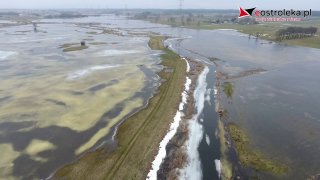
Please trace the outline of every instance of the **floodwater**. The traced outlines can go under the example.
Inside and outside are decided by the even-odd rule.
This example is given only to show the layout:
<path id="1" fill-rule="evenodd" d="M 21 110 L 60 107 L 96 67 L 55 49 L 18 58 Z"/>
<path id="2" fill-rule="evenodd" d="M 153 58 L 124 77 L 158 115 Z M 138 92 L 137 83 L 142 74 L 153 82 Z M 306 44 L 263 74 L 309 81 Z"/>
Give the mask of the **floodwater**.
<path id="1" fill-rule="evenodd" d="M 1 29 L 0 36 L 2 40 L 0 44 L 0 147 L 1 154 L 0 163 L 0 179 L 36 179 L 49 177 L 57 168 L 76 159 L 79 155 L 104 143 L 111 143 L 117 125 L 127 117 L 147 104 L 147 100 L 153 95 L 154 91 L 159 84 L 159 78 L 156 74 L 161 68 L 158 64 L 160 60 L 158 51 L 151 51 L 147 45 L 148 37 L 131 35 L 123 36 L 104 33 L 100 30 L 87 24 L 78 24 L 76 19 L 65 22 L 61 20 L 42 20 L 38 25 L 38 32 L 34 32 L 32 24 Z M 62 46 L 70 43 L 78 47 L 83 39 L 89 48 L 80 51 L 64 52 Z"/>
<path id="2" fill-rule="evenodd" d="M 1 32 L 0 56 L 0 150 L 9 156 L 1 159 L 1 176 L 47 177 L 56 168 L 75 159 L 82 152 L 104 142 L 112 124 L 116 124 L 127 115 L 143 106 L 145 100 L 150 97 L 158 79 L 154 73 L 159 67 L 155 65 L 159 60 L 158 52 L 150 51 L 146 46 L 148 38 L 131 34 L 149 31 L 179 37 L 165 42 L 180 55 L 200 60 L 208 69 L 206 76 L 200 84 L 206 84 L 200 93 L 204 100 L 198 100 L 203 106 L 198 113 L 193 131 L 200 136 L 194 144 L 200 144 L 194 150 L 196 164 L 200 164 L 201 170 L 188 168 L 189 171 L 197 171 L 195 179 L 219 179 L 219 161 L 221 157 L 219 138 L 217 134 L 218 115 L 215 111 L 216 101 L 214 93 L 217 80 L 215 72 L 221 72 L 228 77 L 221 82 L 231 84 L 231 94 L 223 95 L 221 104 L 228 112 L 228 122 L 236 122 L 249 136 L 251 147 L 262 152 L 269 158 L 286 164 L 289 168 L 288 174 L 280 177 L 264 173 L 256 173 L 261 179 L 305 179 L 310 176 L 320 173 L 320 111 L 320 94 L 319 87 L 320 78 L 317 74 L 320 67 L 320 49 L 286 46 L 250 38 L 233 30 L 196 30 L 176 28 L 112 16 L 103 16 L 66 20 L 43 20 L 44 24 L 39 24 L 41 32 L 22 32 L 32 29 L 32 25 L 7 28 Z M 94 39 L 93 42 L 107 42 L 107 44 L 91 45 L 87 50 L 63 53 L 59 46 L 66 43 L 77 43 L 84 39 Z M 101 34 L 99 27 L 110 27 L 124 36 Z M 208 61 L 210 57 L 220 58 L 215 63 Z"/>
<path id="3" fill-rule="evenodd" d="M 320 50 L 309 48 L 286 46 L 255 39 L 250 39 L 238 32 L 217 30 L 218 31 L 205 31 L 196 33 L 192 35 L 192 39 L 187 39 L 182 42 L 182 47 L 205 57 L 215 57 L 220 59 L 214 69 L 225 74 L 230 78 L 223 80 L 223 83 L 232 83 L 233 94 L 225 94 L 223 100 L 223 106 L 228 111 L 228 122 L 234 122 L 244 129 L 250 139 L 250 143 L 251 147 L 262 152 L 269 158 L 287 165 L 289 168 L 288 174 L 284 176 L 273 176 L 269 174 L 257 173 L 257 176 L 263 179 L 305 179 L 320 172 L 320 155 L 319 151 L 320 147 L 320 115 L 318 110 L 320 106 L 320 95 L 319 86 L 320 79 L 317 75 L 320 64 Z M 263 72 L 250 74 L 244 72 L 263 68 Z M 256 175 L 253 173 L 248 176 Z"/>
<path id="4" fill-rule="evenodd" d="M 320 63 L 320 50 L 311 48 L 288 46 L 252 38 L 233 30 L 195 30 L 180 28 L 170 28 L 164 27 L 156 30 L 165 34 L 171 34 L 180 38 L 167 41 L 170 47 L 181 55 L 193 58 L 203 62 L 209 69 L 206 80 L 207 84 L 205 106 L 197 121 L 201 126 L 198 133 L 202 133 L 202 138 L 199 145 L 198 151 L 202 167 L 202 175 L 197 179 L 219 179 L 219 163 L 214 163 L 221 158 L 219 139 L 217 133 L 217 113 L 215 113 L 215 106 L 214 89 L 217 83 L 216 72 L 220 72 L 227 77 L 219 83 L 231 84 L 231 94 L 225 93 L 219 101 L 227 112 L 228 116 L 227 122 L 233 122 L 239 125 L 246 133 L 250 140 L 250 147 L 261 152 L 269 159 L 274 160 L 287 166 L 289 170 L 286 175 L 275 175 L 265 172 L 256 172 L 248 169 L 238 175 L 245 177 L 258 177 L 264 179 L 304 179 L 320 173 L 320 152 L 320 115 L 319 111 L 320 103 L 320 79 L 318 75 Z M 208 60 L 212 57 L 218 58 L 215 64 Z"/>

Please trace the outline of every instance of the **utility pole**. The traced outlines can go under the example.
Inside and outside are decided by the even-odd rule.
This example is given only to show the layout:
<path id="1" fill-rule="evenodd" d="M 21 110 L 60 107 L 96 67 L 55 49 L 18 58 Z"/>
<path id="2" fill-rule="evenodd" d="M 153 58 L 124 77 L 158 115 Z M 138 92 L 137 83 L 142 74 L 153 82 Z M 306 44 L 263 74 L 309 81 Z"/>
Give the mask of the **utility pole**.
<path id="1" fill-rule="evenodd" d="M 185 0 L 179 0 L 179 8 L 180 14 L 182 14 L 183 2 Z"/>
<path id="2" fill-rule="evenodd" d="M 179 12 L 182 26 L 184 26 L 184 16 L 182 11 L 183 7 L 183 4 L 184 0 L 179 0 Z"/>

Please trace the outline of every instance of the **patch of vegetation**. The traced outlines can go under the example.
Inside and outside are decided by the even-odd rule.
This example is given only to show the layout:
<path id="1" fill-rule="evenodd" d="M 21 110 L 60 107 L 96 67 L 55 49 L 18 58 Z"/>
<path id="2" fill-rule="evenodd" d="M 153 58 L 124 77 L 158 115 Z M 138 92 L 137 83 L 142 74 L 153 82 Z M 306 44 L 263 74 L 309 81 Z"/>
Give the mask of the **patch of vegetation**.
<path id="1" fill-rule="evenodd" d="M 233 95 L 234 91 L 234 88 L 231 82 L 224 82 L 223 85 L 223 91 L 227 97 L 227 98 L 231 99 Z"/>
<path id="2" fill-rule="evenodd" d="M 63 44 L 58 47 L 64 50 L 62 51 L 65 52 L 78 51 L 83 50 L 88 48 L 88 46 L 82 46 L 78 44 L 80 43 L 65 43 L 67 44 Z"/>
<path id="3" fill-rule="evenodd" d="M 226 136 L 225 128 L 224 124 L 222 120 L 218 120 L 218 124 L 219 136 L 220 141 L 221 163 L 223 168 L 222 169 L 221 175 L 222 179 L 232 179 L 232 166 L 230 162 L 228 160 L 227 156 L 228 146 Z"/>
<path id="4" fill-rule="evenodd" d="M 264 171 L 272 173 L 276 175 L 283 175 L 289 171 L 287 170 L 289 170 L 287 166 L 276 161 L 266 157 L 262 152 L 250 148 L 250 145 L 249 140 L 247 136 L 240 127 L 233 123 L 228 124 L 228 130 L 232 139 L 235 144 L 235 147 L 238 154 L 239 159 L 242 164 L 242 165 L 251 167 L 257 170 L 258 171 Z"/>
<path id="5" fill-rule="evenodd" d="M 102 34 L 110 34 L 119 36 L 123 36 L 123 34 L 121 32 L 114 29 L 104 29 L 102 32 Z"/>
<path id="6" fill-rule="evenodd" d="M 218 61 L 221 59 L 214 57 L 209 57 L 208 59 L 213 62 Z"/>
<path id="7" fill-rule="evenodd" d="M 165 53 L 161 55 L 162 61 L 162 65 L 173 69 L 173 72 L 168 72 L 162 71 L 157 74 L 164 80 L 162 84 L 153 98 L 149 102 L 147 107 L 146 107 L 129 118 L 119 127 L 117 137 L 118 146 L 113 152 L 110 148 L 101 148 L 96 151 L 85 154 L 81 159 L 58 170 L 53 179 L 121 179 L 145 179 L 151 166 L 151 163 L 157 153 L 159 144 L 166 133 L 169 126 L 172 121 L 181 100 L 181 93 L 184 87 L 186 72 L 186 63 L 180 59 L 179 55 L 164 47 L 162 42 L 166 37 L 155 36 L 150 38 L 149 44 L 152 49 L 157 50 L 161 50 Z"/>
<path id="8" fill-rule="evenodd" d="M 86 32 L 87 34 L 96 35 L 98 34 L 98 32 L 92 31 L 90 32 Z"/>
<path id="9" fill-rule="evenodd" d="M 88 48 L 88 46 L 71 46 L 73 47 L 68 47 L 63 49 L 63 52 L 65 52 L 78 51 L 83 50 Z"/>
<path id="10" fill-rule="evenodd" d="M 151 49 L 156 50 L 164 50 L 165 48 L 163 42 L 166 38 L 163 36 L 152 36 L 149 41 L 148 44 Z"/>

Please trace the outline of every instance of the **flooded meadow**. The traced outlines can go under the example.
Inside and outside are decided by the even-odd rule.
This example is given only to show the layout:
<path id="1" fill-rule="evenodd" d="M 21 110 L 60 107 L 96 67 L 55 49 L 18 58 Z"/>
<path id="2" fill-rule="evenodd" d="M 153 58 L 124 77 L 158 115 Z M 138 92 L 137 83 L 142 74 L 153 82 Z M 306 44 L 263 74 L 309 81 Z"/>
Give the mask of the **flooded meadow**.
<path id="1" fill-rule="evenodd" d="M 319 88 L 320 49 L 284 45 L 253 38 L 233 30 L 199 30 L 173 27 L 108 15 L 104 16 L 70 19 L 45 19 L 38 21 L 38 31 L 34 32 L 32 24 L 0 28 L 0 110 L 0 149 L 6 156 L 0 159 L 0 178 L 19 179 L 46 178 L 58 168 L 74 160 L 86 152 L 106 143 L 113 143 L 118 124 L 135 112 L 144 107 L 161 82 L 156 73 L 161 69 L 159 51 L 150 50 L 147 43 L 151 34 L 160 34 L 175 37 L 165 41 L 166 45 L 180 55 L 202 63 L 205 70 L 198 79 L 195 97 L 197 113 L 189 124 L 191 137 L 188 142 L 189 164 L 183 169 L 184 175 L 192 175 L 192 179 L 217 179 L 229 177 L 271 179 L 304 179 L 320 173 L 320 137 Z M 238 145 L 248 151 L 244 153 L 249 163 L 239 167 L 239 157 L 235 150 Z M 232 133 L 227 131 L 237 131 L 244 142 L 239 144 L 232 142 Z M 280 172 L 275 170 L 274 164 L 280 164 L 284 170 Z M 86 42 L 85 48 L 80 45 L 81 40 Z"/>
<path id="2" fill-rule="evenodd" d="M 155 88 L 159 85 L 159 77 L 155 74 L 161 67 L 157 65 L 160 61 L 159 52 L 150 50 L 147 44 L 149 38 L 144 36 L 120 35 L 113 33 L 104 33 L 100 26 L 83 23 L 78 23 L 76 19 L 68 22 L 61 20 L 43 20 L 38 23 L 37 32 L 34 32 L 32 24 L 2 28 L 0 35 L 2 40 L 0 46 L 0 149 L 5 156 L 0 161 L 0 178 L 11 179 L 21 179 L 46 178 L 59 167 L 73 160 L 78 156 L 90 149 L 113 140 L 112 135 L 115 131 L 117 124 L 145 105 L 154 92 Z M 81 49 L 80 41 L 85 41 L 87 48 Z M 69 47 L 77 47 L 72 51 L 68 51 Z"/>

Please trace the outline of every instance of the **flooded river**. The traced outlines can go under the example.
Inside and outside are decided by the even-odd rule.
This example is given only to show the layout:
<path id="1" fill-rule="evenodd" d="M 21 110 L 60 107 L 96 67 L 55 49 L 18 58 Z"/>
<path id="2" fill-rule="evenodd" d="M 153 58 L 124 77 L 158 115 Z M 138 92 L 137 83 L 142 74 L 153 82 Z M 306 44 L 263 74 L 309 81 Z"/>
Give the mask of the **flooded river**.
<path id="1" fill-rule="evenodd" d="M 228 122 L 234 122 L 244 129 L 248 135 L 250 140 L 250 146 L 262 152 L 269 158 L 286 164 L 289 168 L 288 175 L 277 177 L 271 176 L 268 174 L 259 174 L 260 178 L 273 179 L 305 179 L 320 172 L 320 154 L 318 150 L 320 149 L 320 115 L 318 111 L 320 92 L 318 91 L 320 78 L 316 75 L 320 64 L 320 50 L 308 48 L 285 46 L 260 40 L 250 39 L 237 32 L 231 31 L 221 31 L 211 31 L 196 32 L 192 35 L 192 39 L 183 40 L 182 47 L 204 57 L 211 57 L 220 58 L 217 62 L 218 66 L 211 69 L 221 72 L 228 77 L 222 83 L 231 83 L 232 87 L 232 94 L 225 94 L 223 100 L 223 104 L 228 113 Z M 260 70 L 264 70 L 259 73 L 253 73 Z"/>
<path id="2" fill-rule="evenodd" d="M 319 83 L 320 79 L 317 75 L 320 64 L 320 49 L 288 46 L 252 38 L 232 30 L 195 30 L 175 28 L 158 30 L 163 33 L 173 34 L 184 39 L 172 39 L 169 44 L 180 55 L 193 58 L 203 62 L 209 69 L 206 80 L 208 84 L 206 90 L 207 101 L 204 101 L 204 109 L 198 121 L 201 125 L 202 139 L 199 144 L 198 151 L 202 167 L 202 179 L 218 179 L 219 171 L 215 162 L 221 155 L 217 134 L 217 113 L 215 113 L 215 104 L 214 89 L 217 84 L 216 71 L 226 76 L 220 83 L 231 84 L 232 94 L 224 92 L 222 99 L 218 99 L 228 114 L 227 123 L 233 122 L 240 126 L 249 137 L 250 147 L 264 154 L 267 158 L 281 163 L 288 167 L 288 172 L 284 175 L 274 175 L 262 172 L 244 171 L 243 177 L 258 177 L 264 179 L 305 179 L 320 172 L 320 152 L 320 115 L 318 111 L 320 103 Z M 210 60 L 215 59 L 214 64 Z"/>
<path id="3" fill-rule="evenodd" d="M 226 77 L 220 81 L 229 85 L 229 93 L 224 93 L 219 101 L 228 113 L 227 123 L 234 122 L 245 131 L 250 140 L 250 147 L 258 150 L 270 158 L 286 164 L 289 169 L 287 175 L 277 176 L 266 173 L 256 173 L 260 177 L 266 179 L 305 179 L 310 176 L 320 173 L 320 111 L 320 94 L 319 87 L 320 78 L 317 74 L 320 67 L 320 50 L 316 49 L 281 45 L 251 38 L 232 30 L 196 30 L 176 28 L 112 16 L 103 16 L 66 20 L 43 20 L 39 25 L 39 33 L 33 33 L 31 25 L 2 28 L 0 34 L 2 40 L 0 47 L 0 149 L 7 157 L 0 160 L 1 177 L 46 178 L 58 167 L 73 160 L 82 153 L 111 139 L 115 125 L 131 113 L 141 108 L 152 95 L 158 81 L 155 72 L 161 68 L 156 65 L 159 61 L 159 52 L 151 51 L 147 46 L 148 37 L 133 35 L 134 33 L 153 32 L 173 36 L 179 38 L 166 40 L 167 45 L 181 55 L 203 62 L 207 69 L 199 95 L 204 98 L 198 114 L 194 131 L 200 136 L 196 141 L 197 147 L 193 150 L 201 170 L 188 168 L 189 171 L 197 171 L 195 179 L 219 179 L 220 171 L 221 150 L 218 129 L 219 116 L 216 112 L 217 99 L 215 95 L 217 71 Z M 90 47 L 81 51 L 65 52 L 59 47 L 68 43 L 78 43 L 84 39 Z M 112 34 L 102 32 L 101 27 L 113 28 Z M 257 175 L 249 170 L 243 176 Z"/>

